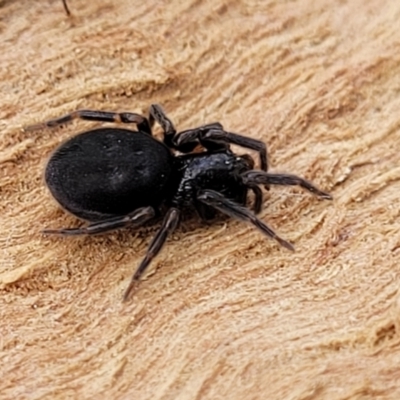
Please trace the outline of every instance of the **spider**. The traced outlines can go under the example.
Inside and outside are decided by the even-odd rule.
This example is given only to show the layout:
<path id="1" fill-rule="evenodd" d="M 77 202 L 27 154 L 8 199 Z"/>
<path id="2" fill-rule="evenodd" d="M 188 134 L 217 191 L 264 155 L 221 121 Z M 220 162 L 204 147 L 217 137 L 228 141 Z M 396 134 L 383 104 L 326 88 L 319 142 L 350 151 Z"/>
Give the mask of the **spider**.
<path id="1" fill-rule="evenodd" d="M 268 189 L 270 185 L 297 185 L 324 199 L 332 199 L 331 195 L 319 189 L 310 182 L 296 175 L 268 172 L 268 161 L 266 145 L 258 140 L 226 131 L 219 122 L 211 123 L 177 133 L 173 123 L 166 115 L 160 105 L 152 104 L 147 118 L 135 113 L 119 113 L 91 110 L 79 110 L 58 118 L 25 129 L 30 130 L 57 126 L 75 119 L 136 124 L 138 131 L 116 128 L 99 128 L 80 133 L 59 146 L 50 157 L 45 170 L 45 181 L 52 195 L 65 210 L 88 222 L 85 227 L 43 230 L 47 234 L 74 235 L 89 235 L 102 233 L 127 226 L 139 226 L 158 215 L 164 214 L 161 226 L 150 244 L 144 257 L 136 270 L 124 295 L 124 302 L 129 298 L 134 286 L 155 256 L 160 252 L 168 236 L 177 226 L 184 209 L 194 208 L 202 220 L 211 220 L 218 211 L 236 219 L 248 222 L 289 250 L 295 250 L 291 244 L 279 236 L 264 222 L 255 215 L 260 212 L 263 201 L 263 194 L 260 184 Z M 255 162 L 249 154 L 237 155 L 230 148 L 231 144 L 258 151 L 261 169 L 254 169 Z M 162 127 L 163 141 L 157 140 L 151 132 L 155 121 Z M 253 211 L 246 207 L 248 190 L 254 193 Z M 200 146 L 202 151 L 194 152 Z"/>

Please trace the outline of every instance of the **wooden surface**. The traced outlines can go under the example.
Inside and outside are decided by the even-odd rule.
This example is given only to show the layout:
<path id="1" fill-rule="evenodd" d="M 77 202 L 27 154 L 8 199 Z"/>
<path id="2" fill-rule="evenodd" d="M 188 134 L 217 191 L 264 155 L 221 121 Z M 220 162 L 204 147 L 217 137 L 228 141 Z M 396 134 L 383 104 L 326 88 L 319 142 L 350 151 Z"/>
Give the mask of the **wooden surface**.
<path id="1" fill-rule="evenodd" d="M 0 1 L 0 221 L 0 399 L 301 399 L 400 399 L 400 222 L 399 215 L 400 169 L 400 4 L 399 0 L 192 1 L 69 0 L 72 17 L 66 17 L 60 0 L 29 1 Z M 261 218 L 297 247 L 293 254 L 244 223 L 220 218 L 208 227 L 189 215 L 167 244 L 129 303 L 121 303 L 122 295 L 158 225 L 137 230 L 129 229 L 93 238 L 59 238 L 42 236 L 41 229 L 79 225 L 79 221 L 59 209 L 41 181 L 46 159 L 60 142 L 97 123 L 75 122 L 61 129 L 24 132 L 21 128 L 81 108 L 147 113 L 150 103 L 161 103 L 180 130 L 219 120 L 226 129 L 266 141 L 273 171 L 290 172 L 306 177 L 334 195 L 334 202 L 322 201 L 299 189 L 273 187 L 266 197 Z"/>

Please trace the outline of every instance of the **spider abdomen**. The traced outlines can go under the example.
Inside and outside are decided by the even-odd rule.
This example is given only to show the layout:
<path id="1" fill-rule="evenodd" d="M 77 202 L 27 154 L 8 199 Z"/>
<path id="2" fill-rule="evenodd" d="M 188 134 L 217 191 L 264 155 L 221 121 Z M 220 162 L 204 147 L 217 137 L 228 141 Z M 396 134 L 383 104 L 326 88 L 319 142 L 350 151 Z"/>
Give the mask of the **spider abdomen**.
<path id="1" fill-rule="evenodd" d="M 55 150 L 48 163 L 45 172 L 45 180 L 54 198 L 67 210 L 78 217 L 90 221 L 96 221 L 113 216 L 124 215 L 144 206 L 158 206 L 165 197 L 169 187 L 172 168 L 172 153 L 162 142 L 156 140 L 146 133 L 114 128 L 104 128 L 88 131 L 72 138 Z"/>

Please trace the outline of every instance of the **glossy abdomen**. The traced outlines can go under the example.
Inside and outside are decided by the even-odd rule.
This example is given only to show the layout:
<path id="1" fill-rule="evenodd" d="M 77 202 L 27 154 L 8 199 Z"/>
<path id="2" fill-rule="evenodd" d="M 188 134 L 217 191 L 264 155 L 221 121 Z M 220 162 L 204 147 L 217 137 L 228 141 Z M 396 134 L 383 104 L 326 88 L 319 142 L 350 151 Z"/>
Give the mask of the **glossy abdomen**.
<path id="1" fill-rule="evenodd" d="M 94 221 L 118 215 L 124 215 L 142 206 L 158 206 L 164 199 L 167 193 L 172 171 L 172 154 L 166 146 L 146 133 L 114 128 L 107 128 L 93 130 L 83 133 L 69 140 L 60 146 L 52 155 L 47 165 L 45 173 L 45 180 L 52 194 L 62 207 L 76 216 L 89 221 Z"/>

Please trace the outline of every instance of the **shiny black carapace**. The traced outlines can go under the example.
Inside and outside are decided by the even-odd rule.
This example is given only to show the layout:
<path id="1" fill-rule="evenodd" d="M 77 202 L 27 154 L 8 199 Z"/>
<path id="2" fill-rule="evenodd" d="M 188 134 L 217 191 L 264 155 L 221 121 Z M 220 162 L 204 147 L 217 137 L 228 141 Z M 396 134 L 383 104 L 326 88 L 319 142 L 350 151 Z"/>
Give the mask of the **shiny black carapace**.
<path id="1" fill-rule="evenodd" d="M 330 195 L 318 189 L 311 183 L 295 175 L 269 173 L 266 147 L 263 142 L 234 133 L 225 131 L 220 123 L 212 123 L 177 133 L 173 124 L 159 105 L 151 105 L 148 118 L 134 113 L 118 113 L 88 110 L 80 110 L 42 124 L 31 126 L 27 130 L 57 126 L 75 119 L 136 124 L 138 131 L 115 128 L 100 128 L 81 133 L 61 145 L 52 155 L 45 170 L 45 180 L 49 190 L 62 207 L 76 216 L 90 223 L 85 227 L 43 231 L 48 234 L 74 235 L 102 233 L 129 225 L 140 226 L 158 214 L 165 213 L 161 227 L 151 242 L 144 258 L 137 269 L 124 296 L 124 300 L 128 299 L 133 287 L 154 257 L 159 253 L 168 236 L 176 227 L 183 209 L 193 207 L 204 221 L 213 218 L 216 211 L 250 223 L 288 249 L 293 250 L 292 245 L 280 237 L 254 214 L 260 211 L 263 200 L 263 193 L 259 186 L 282 185 L 298 185 L 325 199 L 331 199 Z M 258 151 L 260 158 L 260 169 L 254 170 L 254 160 L 248 155 L 236 155 L 230 149 L 231 144 Z M 155 121 L 163 129 L 163 142 L 154 138 L 151 129 Z M 248 189 L 255 193 L 254 212 L 246 207 Z"/>

